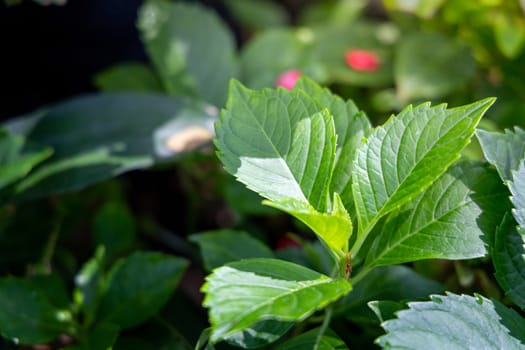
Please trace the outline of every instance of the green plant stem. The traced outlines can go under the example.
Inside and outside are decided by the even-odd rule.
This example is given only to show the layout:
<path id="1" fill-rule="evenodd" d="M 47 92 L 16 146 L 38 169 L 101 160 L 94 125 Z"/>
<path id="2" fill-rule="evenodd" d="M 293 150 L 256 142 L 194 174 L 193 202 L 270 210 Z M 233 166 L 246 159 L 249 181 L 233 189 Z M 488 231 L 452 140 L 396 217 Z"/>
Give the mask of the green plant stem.
<path id="1" fill-rule="evenodd" d="M 366 276 L 372 269 L 373 268 L 367 267 L 366 267 L 362 269 L 354 276 L 356 277 L 351 278 L 350 281 L 352 285 L 353 286 L 354 286 Z"/>
<path id="2" fill-rule="evenodd" d="M 332 317 L 333 311 L 333 305 L 329 305 L 325 310 L 325 316 L 323 322 L 320 327 L 316 339 L 313 349 L 314 350 L 318 350 L 323 336 L 327 329 L 330 323 Z"/>

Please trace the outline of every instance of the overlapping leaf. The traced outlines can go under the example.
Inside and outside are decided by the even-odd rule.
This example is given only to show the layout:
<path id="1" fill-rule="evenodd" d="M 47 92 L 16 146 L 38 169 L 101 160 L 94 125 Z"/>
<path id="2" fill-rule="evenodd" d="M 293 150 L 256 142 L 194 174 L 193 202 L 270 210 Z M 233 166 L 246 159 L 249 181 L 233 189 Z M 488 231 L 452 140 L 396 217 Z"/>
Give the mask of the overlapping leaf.
<path id="1" fill-rule="evenodd" d="M 232 36 L 227 27 L 216 14 L 197 4 L 174 3 L 164 0 L 150 0 L 145 3 L 140 11 L 138 24 L 147 51 L 162 79 L 167 92 L 177 95 L 183 94 L 202 98 L 218 106 L 222 106 L 226 100 L 227 87 L 229 79 L 237 75 L 237 64 L 235 54 L 235 44 Z"/>
<path id="2" fill-rule="evenodd" d="M 495 172 L 476 162 L 459 162 L 453 166 L 420 195 L 389 216 L 382 229 L 368 253 L 366 264 L 372 266 L 395 264 L 423 259 L 439 258 L 444 259 L 465 259 L 483 256 L 486 252 L 486 248 L 492 240 L 493 234 L 509 206 L 508 193 Z"/>
<path id="3" fill-rule="evenodd" d="M 208 277 L 202 289 L 206 296 L 203 304 L 210 309 L 209 313 L 212 326 L 211 342 L 216 342 L 230 335 L 247 328 L 262 320 L 297 321 L 303 320 L 316 310 L 325 306 L 350 291 L 351 287 L 347 281 L 342 279 L 333 279 L 298 265 L 274 259 L 250 259 L 237 262 L 218 268 Z"/>
<path id="4" fill-rule="evenodd" d="M 316 328 L 293 338 L 277 347 L 276 350 L 303 350 L 307 349 L 328 350 L 347 350 L 348 348 L 346 345 L 332 330 L 328 329 L 323 334 L 319 334 L 320 329 Z"/>
<path id="5" fill-rule="evenodd" d="M 432 107 L 427 103 L 414 108 L 410 106 L 397 115 L 390 118 L 383 126 L 376 128 L 368 139 L 357 152 L 355 162 L 355 173 L 353 179 L 353 191 L 358 214 L 359 228 L 358 242 L 364 240 L 367 233 L 379 219 L 420 193 L 445 171 L 459 156 L 462 149 L 468 144 L 481 117 L 494 101 L 494 99 L 485 99 L 466 106 L 448 109 L 443 105 Z"/>
<path id="6" fill-rule="evenodd" d="M 514 310 L 507 308 L 498 302 L 487 299 L 481 296 L 472 297 L 470 296 L 449 293 L 445 296 L 433 295 L 431 301 L 409 303 L 409 309 L 397 313 L 397 318 L 381 324 L 388 333 L 376 340 L 384 349 L 409 349 L 414 350 L 425 349 L 429 350 L 438 349 L 460 350 L 467 349 L 492 349 L 521 350 L 525 348 L 525 320 L 518 315 Z"/>
<path id="7" fill-rule="evenodd" d="M 506 129 L 504 133 L 496 132 L 490 132 L 483 130 L 477 130 L 476 135 L 482 147 L 483 152 L 487 160 L 496 167 L 501 178 L 505 181 L 507 181 L 512 178 L 511 171 L 517 169 L 520 159 L 524 158 L 525 154 L 525 131 L 517 127 L 513 130 Z"/>
<path id="8" fill-rule="evenodd" d="M 516 228 L 515 221 L 509 216 L 505 217 L 497 231 L 495 239 L 493 257 L 494 266 L 496 271 L 495 276 L 500 285 L 511 300 L 523 309 L 525 309 L 525 257 L 524 252 L 525 230 Z"/>

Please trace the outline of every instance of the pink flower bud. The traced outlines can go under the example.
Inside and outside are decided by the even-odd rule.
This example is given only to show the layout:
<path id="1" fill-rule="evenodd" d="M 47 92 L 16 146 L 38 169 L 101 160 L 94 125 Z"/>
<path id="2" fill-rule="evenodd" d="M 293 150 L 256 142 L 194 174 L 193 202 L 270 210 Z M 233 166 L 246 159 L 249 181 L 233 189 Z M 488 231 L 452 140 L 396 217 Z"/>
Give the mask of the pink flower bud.
<path id="1" fill-rule="evenodd" d="M 372 72 L 378 70 L 381 64 L 380 60 L 377 54 L 371 51 L 359 49 L 352 49 L 345 52 L 345 60 L 347 65 L 353 69 L 357 71 L 363 71 Z"/>
<path id="2" fill-rule="evenodd" d="M 300 71 L 295 69 L 291 69 L 284 72 L 280 74 L 277 78 L 275 82 L 276 87 L 280 86 L 286 89 L 291 90 L 295 85 L 297 81 L 300 77 L 301 76 L 301 72 Z"/>

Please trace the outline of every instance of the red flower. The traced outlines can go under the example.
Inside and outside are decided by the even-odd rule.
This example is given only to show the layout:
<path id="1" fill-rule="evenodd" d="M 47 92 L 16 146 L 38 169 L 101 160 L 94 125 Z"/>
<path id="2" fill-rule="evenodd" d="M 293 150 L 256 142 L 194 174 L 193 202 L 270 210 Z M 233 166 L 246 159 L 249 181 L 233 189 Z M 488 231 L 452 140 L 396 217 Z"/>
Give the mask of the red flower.
<path id="1" fill-rule="evenodd" d="M 345 52 L 345 60 L 347 65 L 353 69 L 357 71 L 363 71 L 372 72 L 378 70 L 381 64 L 380 60 L 377 54 L 371 51 L 359 49 L 352 49 Z"/>
<path id="2" fill-rule="evenodd" d="M 300 71 L 295 69 L 291 69 L 284 72 L 280 74 L 277 78 L 275 82 L 276 87 L 280 86 L 286 89 L 291 90 L 295 85 L 297 81 L 300 77 L 302 75 Z"/>

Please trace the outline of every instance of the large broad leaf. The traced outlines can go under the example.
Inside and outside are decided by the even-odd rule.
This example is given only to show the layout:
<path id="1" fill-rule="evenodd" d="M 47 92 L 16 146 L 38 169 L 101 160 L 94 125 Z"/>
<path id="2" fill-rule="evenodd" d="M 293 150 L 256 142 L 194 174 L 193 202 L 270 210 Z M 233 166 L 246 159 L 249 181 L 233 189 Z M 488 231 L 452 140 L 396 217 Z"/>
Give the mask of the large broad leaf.
<path id="1" fill-rule="evenodd" d="M 402 205 L 419 194 L 444 172 L 460 155 L 461 150 L 468 144 L 481 117 L 494 101 L 491 97 L 466 106 L 449 109 L 444 105 L 432 107 L 428 104 L 423 104 L 415 108 L 409 106 L 396 116 L 392 116 L 383 126 L 377 127 L 371 135 L 357 152 L 355 162 L 355 173 L 353 177 L 353 190 L 358 215 L 359 227 L 356 249 L 360 248 L 358 243 L 365 239 L 368 232 L 381 217 Z"/>
<path id="2" fill-rule="evenodd" d="M 129 91 L 146 92 L 162 92 L 163 88 L 159 79 L 150 67 L 141 63 L 129 62 L 131 63 L 122 63 L 106 69 L 100 72 L 95 76 L 94 81 L 98 88 L 104 92 L 125 92 Z"/>
<path id="3" fill-rule="evenodd" d="M 377 323 L 376 318 L 366 304 L 371 301 L 384 300 L 399 302 L 400 301 L 413 300 L 417 298 L 427 298 L 430 294 L 444 291 L 444 286 L 435 281 L 419 275 L 411 269 L 405 266 L 387 266 L 374 269 L 363 279 L 353 286 L 353 291 L 344 297 L 336 310 L 336 315 L 343 315 L 350 320 L 364 324 Z"/>
<path id="4" fill-rule="evenodd" d="M 504 219 L 501 225 L 496 232 L 493 256 L 493 261 L 496 272 L 495 276 L 500 285 L 510 299 L 524 310 L 525 308 L 525 230 L 516 228 L 516 224 L 509 214 Z"/>
<path id="5" fill-rule="evenodd" d="M 7 339 L 15 340 L 19 343 L 26 344 L 33 344 L 44 343 L 53 340 L 61 334 L 71 332 L 72 328 L 72 323 L 71 314 L 66 310 L 62 310 L 54 305 L 52 299 L 51 301 L 46 292 L 30 281 L 14 278 L 2 278 L 0 282 L 0 334 Z"/>
<path id="6" fill-rule="evenodd" d="M 206 105 L 166 96 L 134 93 L 94 95 L 76 98 L 47 108 L 43 113 L 25 120 L 9 122 L 14 130 L 17 123 L 36 124 L 31 127 L 26 127 L 27 140 L 37 143 L 51 146 L 55 154 L 29 175 L 17 187 L 21 197 L 31 198 L 80 189 L 94 183 L 120 174 L 128 170 L 145 168 L 163 160 L 194 149 L 193 144 L 209 141 L 212 137 L 213 110 L 206 109 Z M 207 133 L 207 139 L 202 138 L 203 132 Z"/>
<path id="7" fill-rule="evenodd" d="M 466 83 L 474 74 L 475 63 L 468 48 L 441 34 L 425 32 L 418 32 L 404 37 L 398 48 L 395 64 L 394 73 L 400 97 L 407 101 L 423 98 L 427 99 L 439 97 L 450 93 L 455 89 Z"/>
<path id="8" fill-rule="evenodd" d="M 212 326 L 211 342 L 216 342 L 237 332 L 250 327 L 259 321 L 270 319 L 289 322 L 300 321 L 311 315 L 314 311 L 323 307 L 350 291 L 352 286 L 344 279 L 333 279 L 298 265 L 276 259 L 250 259 L 233 263 L 219 268 L 206 278 L 206 282 L 202 289 L 205 294 L 204 306 L 208 307 Z"/>
<path id="9" fill-rule="evenodd" d="M 265 89 L 258 91 L 249 90 L 234 80 L 230 86 L 229 100 L 226 109 L 222 112 L 220 121 L 216 126 L 218 155 L 227 170 L 250 188 L 270 200 L 277 201 L 290 198 L 310 203 L 315 208 L 322 211 L 327 208 L 328 186 L 334 162 L 336 140 L 333 120 L 329 113 L 300 90 L 289 91 L 282 89 L 275 90 Z"/>
<path id="10" fill-rule="evenodd" d="M 388 333 L 378 339 L 377 343 L 387 349 L 419 349 L 436 350 L 446 349 L 450 350 L 479 349 L 504 349 L 509 350 L 525 348 L 525 320 L 518 315 L 515 311 L 507 308 L 498 302 L 487 299 L 481 296 L 474 297 L 449 293 L 445 296 L 435 295 L 431 297 L 431 301 L 409 303 L 410 309 L 398 312 L 397 319 L 386 321 L 381 325 Z"/>
<path id="11" fill-rule="evenodd" d="M 464 259 L 478 257 L 485 255 L 493 237 L 493 233 L 510 206 L 507 198 L 508 193 L 495 172 L 477 162 L 460 162 L 453 166 L 420 195 L 389 216 L 382 229 L 369 250 L 365 265 L 370 266 L 397 264 L 416 260 L 437 258 L 446 259 Z"/>
<path id="12" fill-rule="evenodd" d="M 272 251 L 264 244 L 260 241 L 254 238 L 247 233 L 242 231 L 226 230 L 209 231 L 191 235 L 189 240 L 198 244 L 200 248 L 205 267 L 209 271 L 225 264 L 231 262 L 245 258 L 269 258 L 273 257 Z"/>
<path id="13" fill-rule="evenodd" d="M 346 245 L 352 230 L 351 222 L 340 200 L 335 195 L 334 203 L 330 203 L 330 182 L 336 156 L 336 141 L 334 120 L 327 109 L 323 109 L 318 100 L 312 98 L 304 91 L 300 89 L 289 91 L 282 89 L 253 91 L 245 88 L 237 82 L 232 82 L 230 89 L 230 97 L 226 108 L 222 113 L 220 122 L 216 126 L 218 155 L 227 170 L 248 187 L 274 202 L 271 205 L 295 215 L 310 226 L 329 246 L 337 251 L 346 250 Z M 319 229 L 320 221 L 335 220 L 343 224 L 337 242 L 333 241 L 334 235 Z"/>
<path id="14" fill-rule="evenodd" d="M 316 328 L 297 336 L 278 346 L 275 350 L 304 350 L 308 349 L 327 350 L 347 350 L 348 348 L 346 345 L 332 330 L 328 329 L 322 334 L 320 334 L 320 329 Z"/>
<path id="15" fill-rule="evenodd" d="M 246 1 L 226 0 L 225 2 L 235 19 L 245 27 L 256 30 L 268 29 L 286 25 L 289 21 L 288 15 L 285 9 L 281 4 L 266 0 L 254 0 Z"/>
<path id="16" fill-rule="evenodd" d="M 138 24 L 147 51 L 161 77 L 168 92 L 176 95 L 185 94 L 200 97 L 217 106 L 223 106 L 226 99 L 228 81 L 237 75 L 237 64 L 235 56 L 235 44 L 232 36 L 227 27 L 220 18 L 208 9 L 196 4 L 172 3 L 165 0 L 151 0 L 146 2 L 140 10 Z"/>
<path id="17" fill-rule="evenodd" d="M 25 141 L 24 137 L 17 135 L 16 137 L 5 130 L 0 128 L 0 190 L 3 188 L 28 174 L 34 166 L 51 156 L 52 152 L 51 148 L 45 148 L 33 151 L 24 151 L 24 145 Z"/>
<path id="18" fill-rule="evenodd" d="M 520 161 L 525 155 L 525 131 L 517 127 L 513 131 L 507 129 L 504 133 L 496 132 L 490 132 L 483 130 L 477 130 L 476 135 L 482 147 L 483 152 L 487 160 L 496 167 L 501 178 L 505 181 L 511 180 L 512 176 L 511 171 L 517 169 Z"/>
<path id="19" fill-rule="evenodd" d="M 187 265 L 186 261 L 180 258 L 168 256 L 157 253 L 146 253 L 138 252 L 117 263 L 111 271 L 108 279 L 107 286 L 100 304 L 98 318 L 99 322 L 113 323 L 123 328 L 133 327 L 143 322 L 150 317 L 156 314 L 169 298 L 175 289 Z"/>
<path id="20" fill-rule="evenodd" d="M 357 149 L 361 144 L 362 139 L 370 134 L 371 130 L 371 126 L 370 122 L 364 113 L 358 110 L 355 104 L 351 100 L 345 101 L 338 96 L 332 93 L 326 88 L 321 87 L 309 79 L 301 78 L 296 83 L 295 88 L 305 91 L 309 96 L 313 98 L 322 106 L 328 109 L 334 119 L 335 129 L 337 136 L 337 141 L 336 156 L 333 174 L 330 184 L 330 193 L 335 192 L 339 194 L 344 206 L 352 215 L 355 210 L 352 196 L 351 181 L 351 177 L 353 165 L 353 160 Z"/>

